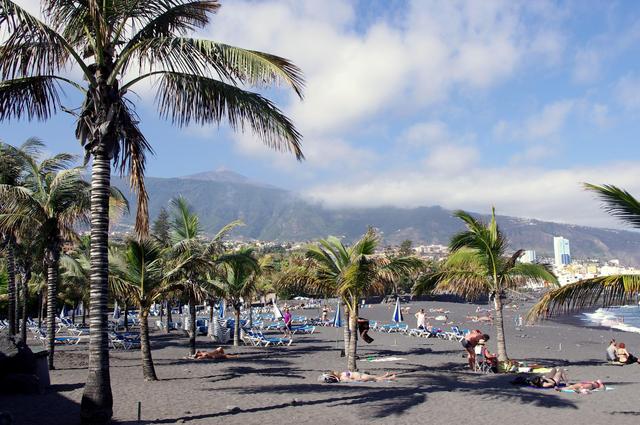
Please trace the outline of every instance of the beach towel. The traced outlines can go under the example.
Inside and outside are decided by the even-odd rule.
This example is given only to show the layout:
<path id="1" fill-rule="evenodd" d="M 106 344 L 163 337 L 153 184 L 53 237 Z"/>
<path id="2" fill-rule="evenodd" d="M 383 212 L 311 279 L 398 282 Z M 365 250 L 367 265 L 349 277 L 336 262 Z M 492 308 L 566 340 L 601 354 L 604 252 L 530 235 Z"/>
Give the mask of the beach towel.
<path id="1" fill-rule="evenodd" d="M 394 361 L 405 360 L 404 358 L 396 357 L 390 356 L 392 357 L 387 357 L 375 358 L 367 359 L 367 361 L 372 362 L 385 362 Z"/>

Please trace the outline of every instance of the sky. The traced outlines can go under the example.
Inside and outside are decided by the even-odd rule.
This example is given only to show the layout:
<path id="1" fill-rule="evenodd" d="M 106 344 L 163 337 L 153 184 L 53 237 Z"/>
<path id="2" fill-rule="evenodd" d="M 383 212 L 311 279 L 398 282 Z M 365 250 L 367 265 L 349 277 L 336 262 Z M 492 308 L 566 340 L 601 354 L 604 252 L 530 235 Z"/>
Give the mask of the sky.
<path id="1" fill-rule="evenodd" d="M 156 151 L 147 164 L 148 176 L 172 177 L 221 168 L 230 169 L 258 181 L 292 190 L 329 208 L 390 206 L 409 207 L 434 205 L 486 213 L 494 206 L 499 214 L 586 225 L 613 227 L 623 226 L 603 212 L 593 194 L 583 191 L 581 182 L 616 184 L 640 197 L 639 133 L 640 123 L 640 3 L 635 1 L 526 1 L 502 0 L 464 1 L 222 0 L 219 12 L 198 36 L 286 57 L 302 68 L 307 82 L 302 102 L 286 86 L 264 92 L 291 118 L 303 136 L 304 162 L 297 162 L 293 156 L 271 151 L 251 132 L 234 133 L 226 126 L 176 128 L 158 118 L 152 84 L 144 85 L 133 96 L 144 132 Z M 48 122 L 0 122 L 0 139 L 16 145 L 31 135 L 42 138 L 52 151 L 83 152 L 73 135 L 73 116 L 63 113 Z M 38 1 L 16 1 L 37 13 Z M 79 107 L 79 100 L 71 95 L 64 100 L 71 107 Z"/>

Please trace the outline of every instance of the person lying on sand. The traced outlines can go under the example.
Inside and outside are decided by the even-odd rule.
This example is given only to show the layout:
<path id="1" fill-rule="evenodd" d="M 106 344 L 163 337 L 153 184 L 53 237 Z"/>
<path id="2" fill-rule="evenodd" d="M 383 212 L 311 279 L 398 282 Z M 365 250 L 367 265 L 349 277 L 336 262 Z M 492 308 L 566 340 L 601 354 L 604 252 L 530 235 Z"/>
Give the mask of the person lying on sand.
<path id="1" fill-rule="evenodd" d="M 483 316 L 479 316 L 475 315 L 471 316 L 466 316 L 466 319 L 468 319 L 472 321 L 473 322 L 485 322 L 492 323 L 493 321 L 492 315 L 488 314 L 490 315 Z"/>
<path id="2" fill-rule="evenodd" d="M 587 394 L 591 391 L 598 389 L 606 389 L 605 385 L 600 379 L 593 381 L 587 381 L 574 384 L 566 386 L 565 389 L 574 391 L 581 394 Z M 561 391 L 560 387 L 555 389 L 558 391 Z"/>
<path id="3" fill-rule="evenodd" d="M 385 373 L 384 375 L 379 376 L 362 372 L 355 372 L 345 371 L 340 373 L 335 371 L 332 371 L 327 373 L 323 373 L 319 379 L 323 382 L 327 383 L 346 382 L 373 382 L 390 381 L 396 379 L 396 374 Z"/>
<path id="4" fill-rule="evenodd" d="M 210 352 L 204 351 L 196 351 L 192 358 L 197 360 L 206 359 L 211 359 L 215 360 L 222 359 L 236 358 L 239 355 L 233 355 L 225 353 L 222 347 L 219 347 Z"/>
<path id="5" fill-rule="evenodd" d="M 554 367 L 548 372 L 538 377 L 534 378 L 530 380 L 530 385 L 541 388 L 557 388 L 567 384 L 568 380 L 567 376 L 563 369 Z"/>

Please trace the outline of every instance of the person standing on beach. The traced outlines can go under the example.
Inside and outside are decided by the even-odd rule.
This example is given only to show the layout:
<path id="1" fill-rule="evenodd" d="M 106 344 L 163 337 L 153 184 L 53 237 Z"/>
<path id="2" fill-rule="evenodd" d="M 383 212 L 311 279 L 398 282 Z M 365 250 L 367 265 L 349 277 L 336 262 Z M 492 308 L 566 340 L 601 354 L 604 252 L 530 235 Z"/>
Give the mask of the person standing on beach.
<path id="1" fill-rule="evenodd" d="M 426 328 L 426 317 L 424 309 L 420 309 L 415 315 L 415 316 L 417 320 L 417 329 L 420 329 L 425 330 Z"/>
<path id="2" fill-rule="evenodd" d="M 292 325 L 292 316 L 290 312 L 289 308 L 285 308 L 285 311 L 283 315 L 284 327 L 284 335 L 286 338 L 290 338 L 292 334 L 291 323 Z"/>
<path id="3" fill-rule="evenodd" d="M 485 341 L 485 342 L 489 340 L 489 335 L 483 333 L 479 330 L 473 330 L 465 336 L 461 343 L 464 349 L 467 351 L 469 367 L 473 370 L 475 365 L 476 358 L 475 351 L 475 347 L 481 339 Z"/>

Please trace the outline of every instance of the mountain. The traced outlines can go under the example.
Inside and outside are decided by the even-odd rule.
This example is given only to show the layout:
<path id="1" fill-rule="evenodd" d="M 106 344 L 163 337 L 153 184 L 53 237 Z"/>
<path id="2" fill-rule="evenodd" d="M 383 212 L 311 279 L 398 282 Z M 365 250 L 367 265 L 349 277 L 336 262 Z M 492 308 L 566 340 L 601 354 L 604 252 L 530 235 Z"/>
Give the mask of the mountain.
<path id="1" fill-rule="evenodd" d="M 167 206 L 171 198 L 181 195 L 187 199 L 199 215 L 203 229 L 212 234 L 225 224 L 235 219 L 241 219 L 246 225 L 234 231 L 234 235 L 252 239 L 290 241 L 305 241 L 325 237 L 329 235 L 343 236 L 350 242 L 365 232 L 369 225 L 382 230 L 385 244 L 397 244 L 408 238 L 416 244 L 447 244 L 451 235 L 463 228 L 460 221 L 452 216 L 451 211 L 437 206 L 412 208 L 379 207 L 375 208 L 355 208 L 331 210 L 305 200 L 294 193 L 276 187 L 260 184 L 230 170 L 221 169 L 215 171 L 174 178 L 147 178 L 146 183 L 150 198 L 149 207 L 151 219 L 156 217 L 161 207 Z M 585 258 L 618 259 L 625 264 L 640 265 L 640 233 L 629 231 L 607 229 L 548 222 L 504 216 L 499 216 L 499 224 L 509 239 L 513 249 L 534 249 L 539 256 L 553 256 L 553 236 L 563 236 L 570 240 L 573 258 Z M 133 206 L 136 200 L 129 189 L 127 180 L 113 177 L 112 184 L 123 190 Z M 130 227 L 133 221 L 133 214 L 122 218 L 120 225 Z"/>

